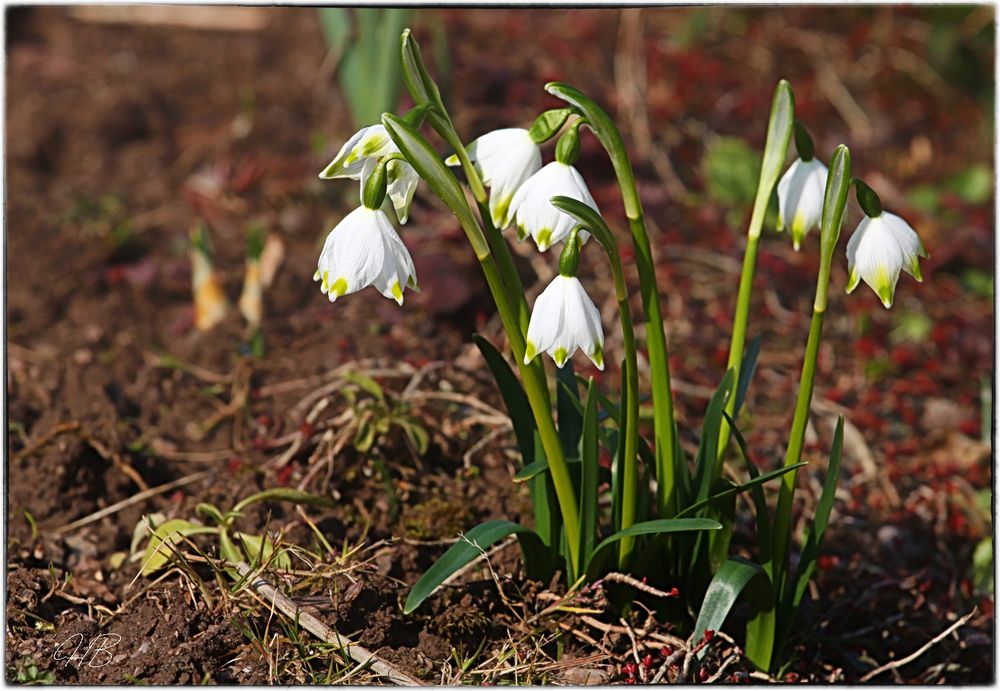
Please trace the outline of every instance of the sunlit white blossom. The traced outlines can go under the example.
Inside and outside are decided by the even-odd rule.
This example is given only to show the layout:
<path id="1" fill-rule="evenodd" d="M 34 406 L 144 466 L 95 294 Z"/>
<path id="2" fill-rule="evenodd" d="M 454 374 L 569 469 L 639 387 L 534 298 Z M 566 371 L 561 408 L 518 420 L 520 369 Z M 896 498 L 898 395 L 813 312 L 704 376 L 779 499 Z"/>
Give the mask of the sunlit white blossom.
<path id="1" fill-rule="evenodd" d="M 779 232 L 788 226 L 791 234 L 794 249 L 798 251 L 805 236 L 812 228 L 820 226 L 828 171 L 827 167 L 815 158 L 805 161 L 797 159 L 783 175 L 777 186 L 779 209 L 777 228 Z"/>
<path id="2" fill-rule="evenodd" d="M 331 302 L 343 295 L 353 293 L 372 284 L 383 295 L 403 304 L 403 287 L 416 288 L 415 269 L 409 253 L 386 214 L 382 211 L 361 206 L 346 216 L 327 236 L 313 280 L 321 281 L 321 291 L 328 295 Z"/>
<path id="3" fill-rule="evenodd" d="M 467 148 L 468 154 L 484 184 L 490 188 L 489 208 L 494 226 L 503 229 L 511 222 L 511 205 L 515 194 L 522 184 L 541 168 L 541 152 L 527 130 L 520 128 L 506 128 L 490 132 L 473 141 Z M 445 161 L 450 165 L 458 165 L 458 156 L 453 155 Z"/>
<path id="4" fill-rule="evenodd" d="M 574 219 L 551 204 L 550 199 L 556 196 L 565 196 L 578 200 L 594 209 L 598 209 L 582 177 L 574 167 L 555 161 L 546 165 L 528 179 L 518 190 L 511 203 L 511 210 L 517 225 L 518 237 L 522 240 L 529 235 L 534 239 L 540 251 L 545 251 L 554 244 L 565 240 L 576 223 Z M 590 235 L 582 231 L 580 240 L 586 240 Z"/>
<path id="5" fill-rule="evenodd" d="M 599 311 L 587 294 L 577 277 L 557 275 L 538 297 L 534 305 L 528 327 L 526 349 L 524 360 L 525 364 L 529 363 L 541 352 L 546 352 L 553 358 L 558 366 L 562 367 L 578 348 L 582 349 L 599 369 L 604 369 L 603 353 L 604 335 Z"/>
<path id="6" fill-rule="evenodd" d="M 361 193 L 368 178 L 374 170 L 380 158 L 400 152 L 383 125 L 379 124 L 363 128 L 352 136 L 343 146 L 331 163 L 319 174 L 322 179 L 347 178 L 359 180 Z M 408 162 L 397 160 L 389 161 L 386 172 L 388 181 L 387 194 L 393 205 L 395 212 L 400 223 L 406 223 L 410 206 L 420 177 Z"/>
<path id="7" fill-rule="evenodd" d="M 885 212 L 874 218 L 866 217 L 860 223 L 848 242 L 847 249 L 849 277 L 847 292 L 852 292 L 862 280 L 873 289 L 887 308 L 892 306 L 895 287 L 901 270 L 905 271 L 921 282 L 922 276 L 918 259 L 928 255 L 916 233 L 905 220 L 894 214 Z"/>

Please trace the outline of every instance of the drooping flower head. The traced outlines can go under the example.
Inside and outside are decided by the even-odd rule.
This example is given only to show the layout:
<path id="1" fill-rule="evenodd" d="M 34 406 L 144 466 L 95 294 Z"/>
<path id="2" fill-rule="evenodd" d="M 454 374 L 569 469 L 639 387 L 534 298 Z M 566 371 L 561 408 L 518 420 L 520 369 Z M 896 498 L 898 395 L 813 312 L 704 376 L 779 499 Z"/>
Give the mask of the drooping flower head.
<path id="1" fill-rule="evenodd" d="M 544 166 L 521 185 L 510 204 L 517 226 L 518 236 L 521 241 L 529 235 L 534 239 L 540 251 L 545 251 L 554 244 L 565 240 L 575 225 L 574 219 L 551 204 L 550 199 L 555 196 L 566 196 L 580 201 L 597 211 L 597 207 L 581 175 L 573 166 L 559 161 L 554 161 Z M 581 231 L 580 238 L 585 241 L 590 235 Z"/>
<path id="2" fill-rule="evenodd" d="M 795 251 L 799 251 L 801 242 L 809 231 L 820 224 L 828 173 L 828 168 L 815 157 L 807 160 L 797 159 L 781 178 L 777 186 L 779 209 L 777 231 L 789 227 Z"/>
<path id="3" fill-rule="evenodd" d="M 379 124 L 363 128 L 352 136 L 343 146 L 331 163 L 320 174 L 320 179 L 347 178 L 360 180 L 362 190 L 380 159 L 400 151 L 389 136 L 384 126 Z M 389 162 L 387 169 L 388 183 L 387 195 L 391 200 L 399 222 L 405 224 L 408 218 L 408 212 L 420 177 L 406 161 L 394 160 Z"/>
<path id="4" fill-rule="evenodd" d="M 395 299 L 397 303 L 403 304 L 403 287 L 417 288 L 414 265 L 408 251 L 385 213 L 379 209 L 373 209 L 361 206 L 346 216 L 327 236 L 313 280 L 321 281 L 321 291 L 329 296 L 331 302 L 344 295 L 356 292 L 371 284 L 387 298 Z"/>
<path id="5" fill-rule="evenodd" d="M 526 129 L 518 128 L 507 128 L 490 132 L 478 138 L 467 147 L 468 154 L 483 182 L 490 190 L 489 206 L 494 226 L 500 229 L 507 227 L 511 220 L 511 206 L 515 194 L 522 184 L 541 168 L 541 151 Z M 459 165 L 458 156 L 452 155 L 445 161 L 449 165 Z"/>
<path id="6" fill-rule="evenodd" d="M 577 277 L 557 275 L 538 297 L 534 305 L 529 323 L 524 361 L 528 363 L 541 352 L 547 352 L 561 368 L 578 348 L 582 349 L 599 369 L 604 370 L 603 352 L 604 336 L 599 312 Z"/>
<path id="7" fill-rule="evenodd" d="M 600 313 L 575 275 L 578 267 L 582 232 L 574 225 L 560 256 L 560 272 L 537 298 L 530 317 L 526 340 L 524 361 L 527 365 L 541 352 L 547 352 L 561 368 L 578 348 L 583 350 L 599 369 L 604 369 L 603 354 L 604 336 Z"/>
<path id="8" fill-rule="evenodd" d="M 916 233 L 905 220 L 895 214 L 884 212 L 875 217 L 864 217 L 847 243 L 847 250 L 849 275 L 847 293 L 852 292 L 862 280 L 874 290 L 886 308 L 892 307 L 895 287 L 901 270 L 905 271 L 921 282 L 922 276 L 918 259 L 929 257 Z"/>

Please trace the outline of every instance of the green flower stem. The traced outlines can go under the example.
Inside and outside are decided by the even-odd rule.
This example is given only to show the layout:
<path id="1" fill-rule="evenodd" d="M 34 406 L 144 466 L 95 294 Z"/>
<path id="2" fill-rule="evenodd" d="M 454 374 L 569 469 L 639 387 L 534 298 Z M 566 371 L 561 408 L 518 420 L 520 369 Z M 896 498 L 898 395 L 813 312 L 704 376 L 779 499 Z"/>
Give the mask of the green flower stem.
<path id="1" fill-rule="evenodd" d="M 553 418 L 544 369 L 542 364 L 536 360 L 530 365 L 524 365 L 525 335 L 519 324 L 516 310 L 510 297 L 511 292 L 503 280 L 483 231 L 469 205 L 461 186 L 433 148 L 416 130 L 402 119 L 390 114 L 384 114 L 382 120 L 390 136 L 420 176 L 453 212 L 466 234 L 481 265 L 520 373 L 548 463 L 563 518 L 570 557 L 568 568 L 571 576 L 579 572 L 579 515 L 575 492 Z"/>
<path id="2" fill-rule="evenodd" d="M 755 204 L 747 239 L 747 243 L 744 255 L 734 318 L 734 326 L 727 363 L 727 370 L 732 368 L 735 382 L 739 383 L 740 369 L 745 345 L 750 303 L 758 254 L 759 241 L 765 212 L 758 213 L 759 206 L 766 210 L 767 203 L 766 198 L 763 204 Z M 729 441 L 730 431 L 729 424 L 724 417 L 720 424 L 717 455 L 720 460 L 715 466 L 715 477 L 721 476 L 723 463 L 720 461 Z M 736 394 L 729 396 L 726 405 L 726 414 L 732 419 L 735 410 Z"/>
<path id="3" fill-rule="evenodd" d="M 628 405 L 625 411 L 625 422 L 624 427 L 626 431 L 623 464 L 623 487 L 620 530 L 624 530 L 635 523 L 638 492 L 638 473 L 637 460 L 639 408 L 638 374 L 635 337 L 629 302 L 629 297 L 620 253 L 612 235 L 608 233 L 611 242 L 605 245 L 612 271 L 623 337 L 623 346 L 625 354 L 626 384 L 626 397 Z M 619 568 L 623 570 L 628 567 L 635 541 L 635 537 L 626 537 L 619 541 Z"/>
<path id="4" fill-rule="evenodd" d="M 481 265 L 497 307 L 533 413 L 559 503 L 566 535 L 566 545 L 569 552 L 569 581 L 573 582 L 582 567 L 579 561 L 579 510 L 575 491 L 561 444 L 553 419 L 544 370 L 532 364 L 541 362 L 537 357 L 530 366 L 524 364 L 525 346 L 524 335 L 518 324 L 516 316 L 504 296 L 505 286 L 493 257 L 490 255 L 480 260 Z"/>
<path id="5" fill-rule="evenodd" d="M 621 428 L 625 430 L 623 456 L 621 460 L 623 471 L 621 515 L 621 524 L 614 527 L 616 531 L 625 529 L 633 525 L 636 519 L 638 488 L 638 468 L 637 464 L 639 407 L 638 373 L 635 336 L 629 301 L 629 294 L 618 244 L 613 234 L 598 213 L 578 201 L 564 197 L 554 197 L 553 202 L 558 208 L 568 211 L 582 223 L 580 227 L 590 231 L 606 251 L 611 268 L 623 337 L 623 345 L 625 356 L 625 399 L 628 404 L 624 412 L 625 418 Z M 619 541 L 619 569 L 626 569 L 631 559 L 635 538 L 630 536 Z"/>
<path id="6" fill-rule="evenodd" d="M 573 87 L 559 82 L 546 84 L 546 91 L 567 102 L 579 110 L 606 151 L 612 163 L 621 193 L 633 240 L 645 321 L 647 346 L 650 365 L 656 464 L 658 514 L 660 518 L 668 518 L 676 509 L 674 416 L 667 347 L 651 248 L 642 208 L 629 158 L 619 131 L 609 116 L 589 98 Z"/>
<path id="7" fill-rule="evenodd" d="M 794 129 L 794 97 L 789 83 L 781 79 L 776 88 L 773 98 L 757 190 L 747 237 L 747 244 L 742 268 L 727 367 L 733 370 L 734 385 L 738 387 L 745 344 L 750 302 L 758 252 L 758 245 L 771 195 L 780 175 Z M 723 454 L 728 444 L 730 436 L 729 424 L 724 418 L 720 426 L 717 457 L 719 461 L 715 465 L 715 477 L 721 476 L 724 458 Z M 732 394 L 726 404 L 726 413 L 732 418 L 735 412 L 736 396 Z"/>
<path id="8" fill-rule="evenodd" d="M 473 196 L 476 201 L 487 240 L 494 255 L 503 280 L 508 288 L 506 292 L 513 302 L 518 314 L 518 321 L 522 332 L 526 333 L 530 315 L 523 285 L 517 272 L 509 246 L 498 229 L 493 225 L 488 196 L 484 184 L 475 168 L 461 139 L 448 120 L 449 127 L 438 132 L 453 149 L 461 164 Z"/>
<path id="9" fill-rule="evenodd" d="M 846 147 L 841 144 L 832 155 L 825 195 L 821 226 L 821 258 L 812 316 L 800 380 L 797 402 L 784 463 L 785 467 L 799 463 L 802 452 L 814 385 L 815 373 L 827 300 L 833 256 L 839 236 L 850 184 L 850 155 Z M 774 543 L 770 561 L 764 566 L 771 578 L 776 594 L 783 591 L 791 534 L 791 516 L 797 472 L 793 470 L 782 477 L 772 534 Z"/>
<path id="10" fill-rule="evenodd" d="M 814 308 L 812 316 L 800 380 L 799 390 L 791 432 L 784 462 L 785 467 L 800 461 L 814 385 L 815 372 L 823 324 L 824 312 Z M 776 588 L 776 592 L 780 592 L 780 584 L 777 579 L 783 578 L 790 539 L 791 512 L 797 472 L 793 470 L 785 474 L 782 478 L 773 531 L 774 547 L 772 554 L 772 563 L 775 570 L 772 574 Z"/>

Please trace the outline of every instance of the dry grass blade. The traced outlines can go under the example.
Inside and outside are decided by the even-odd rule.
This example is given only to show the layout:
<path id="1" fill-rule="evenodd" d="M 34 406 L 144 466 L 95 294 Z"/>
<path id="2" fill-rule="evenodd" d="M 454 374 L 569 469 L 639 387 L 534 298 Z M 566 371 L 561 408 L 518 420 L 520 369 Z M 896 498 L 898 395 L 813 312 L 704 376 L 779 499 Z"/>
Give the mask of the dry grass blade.
<path id="1" fill-rule="evenodd" d="M 374 673 L 402 686 L 423 686 L 421 682 L 395 667 L 358 644 L 354 643 L 300 608 L 279 590 L 269 584 L 260 577 L 253 575 L 253 571 L 247 564 L 240 562 L 235 566 L 241 577 L 248 580 L 253 590 L 272 603 L 275 608 L 299 623 L 302 627 L 321 640 L 337 646 L 359 665 L 366 666 Z"/>
<path id="2" fill-rule="evenodd" d="M 929 641 L 915 652 L 908 656 L 888 663 L 872 671 L 861 677 L 860 682 L 864 683 L 884 672 L 901 667 L 917 659 L 932 647 L 962 626 L 966 624 L 977 612 L 979 608 L 974 608 L 973 610 L 955 622 L 944 631 Z"/>
<path id="3" fill-rule="evenodd" d="M 109 506 L 85 517 L 50 531 L 56 536 L 62 536 L 137 503 L 171 490 L 193 483 L 209 475 L 211 471 L 200 471 L 171 482 L 148 489 Z"/>

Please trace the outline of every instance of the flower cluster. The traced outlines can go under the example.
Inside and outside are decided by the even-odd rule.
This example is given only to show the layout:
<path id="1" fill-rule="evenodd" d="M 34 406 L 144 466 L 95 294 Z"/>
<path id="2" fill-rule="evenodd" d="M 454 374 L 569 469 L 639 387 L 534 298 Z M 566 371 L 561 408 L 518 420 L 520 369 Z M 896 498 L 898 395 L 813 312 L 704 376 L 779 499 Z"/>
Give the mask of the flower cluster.
<path id="1" fill-rule="evenodd" d="M 859 189 L 859 200 L 865 195 L 874 201 L 863 204 L 864 217 L 849 240 L 846 248 L 849 277 L 846 292 L 851 293 L 862 280 L 874 290 L 886 308 L 892 307 L 895 289 L 902 269 L 921 282 L 922 276 L 918 260 L 929 256 L 914 229 L 900 216 L 882 210 L 876 195 L 861 181 L 854 181 Z M 789 227 L 795 251 L 799 251 L 802 241 L 811 229 L 820 225 L 827 185 L 828 169 L 824 164 L 811 157 L 797 159 L 783 175 L 777 186 L 779 209 L 777 227 L 779 231 Z"/>
<path id="2" fill-rule="evenodd" d="M 405 225 L 419 177 L 413 167 L 396 155 L 401 153 L 382 125 L 372 125 L 354 134 L 320 175 L 323 179 L 344 178 L 360 180 L 362 205 L 349 214 L 327 235 L 314 277 L 331 301 L 370 286 L 402 305 L 404 288 L 417 289 L 415 271 L 410 255 L 377 198 L 370 207 L 365 200 L 366 189 L 381 164 L 385 166 L 386 192 L 400 223 Z M 484 185 L 490 188 L 489 209 L 493 226 L 500 231 L 515 223 L 519 242 L 531 236 L 540 252 L 569 239 L 576 225 L 574 218 L 551 204 L 550 200 L 558 195 L 575 199 L 597 211 L 597 207 L 582 176 L 571 163 L 576 154 L 569 148 L 543 167 L 540 145 L 526 128 L 507 128 L 486 133 L 466 147 L 468 157 Z M 575 266 L 571 273 L 558 275 L 538 297 L 529 322 L 525 364 L 545 351 L 561 368 L 577 349 L 582 349 L 598 368 L 603 369 L 603 330 L 600 314 L 575 274 Z M 590 235 L 580 229 L 572 240 L 583 244 Z M 444 161 L 449 165 L 460 165 L 457 153 Z"/>

